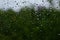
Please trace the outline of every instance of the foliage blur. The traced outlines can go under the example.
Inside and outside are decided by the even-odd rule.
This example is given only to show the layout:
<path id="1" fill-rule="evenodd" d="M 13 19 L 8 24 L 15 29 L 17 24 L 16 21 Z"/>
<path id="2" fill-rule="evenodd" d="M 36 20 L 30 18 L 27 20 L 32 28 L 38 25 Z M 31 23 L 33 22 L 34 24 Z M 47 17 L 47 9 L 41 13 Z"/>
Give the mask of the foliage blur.
<path id="1" fill-rule="evenodd" d="M 26 8 L 22 8 L 19 12 L 16 12 L 11 9 L 10 9 L 6 11 L 0 10 L 0 40 L 60 40 L 60 11 L 58 11 L 52 8 L 46 9 L 47 8 L 43 8 L 39 9 L 38 7 L 38 10 L 34 10 L 34 8 L 24 7 Z"/>

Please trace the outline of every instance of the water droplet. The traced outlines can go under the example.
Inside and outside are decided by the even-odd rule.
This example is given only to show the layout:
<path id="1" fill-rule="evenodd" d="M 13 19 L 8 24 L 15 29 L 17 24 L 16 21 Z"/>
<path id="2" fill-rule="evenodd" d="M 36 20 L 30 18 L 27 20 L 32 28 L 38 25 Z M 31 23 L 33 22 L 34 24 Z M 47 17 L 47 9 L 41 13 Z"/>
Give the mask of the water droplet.
<path id="1" fill-rule="evenodd" d="M 25 1 L 21 3 L 26 3 L 26 1 Z"/>
<path id="2" fill-rule="evenodd" d="M 41 13 L 38 15 L 41 16 Z"/>
<path id="3" fill-rule="evenodd" d="M 37 17 L 39 16 L 38 14 Z"/>
<path id="4" fill-rule="evenodd" d="M 35 13 L 37 13 L 36 11 Z"/>
<path id="5" fill-rule="evenodd" d="M 42 31 L 41 29 L 40 31 Z"/>
<path id="6" fill-rule="evenodd" d="M 47 13 L 47 17 L 49 14 L 50 13 Z"/>
<path id="7" fill-rule="evenodd" d="M 15 2 L 16 2 L 16 1 L 15 0 Z"/>
<path id="8" fill-rule="evenodd" d="M 39 18 L 36 19 L 39 20 Z"/>
<path id="9" fill-rule="evenodd" d="M 44 2 L 44 0 L 41 1 Z"/>
<path id="10" fill-rule="evenodd" d="M 44 26 L 42 24 L 39 26 Z"/>
<path id="11" fill-rule="evenodd" d="M 14 31 L 16 32 L 16 28 Z"/>
<path id="12" fill-rule="evenodd" d="M 5 31 L 8 32 L 8 30 Z"/>
<path id="13" fill-rule="evenodd" d="M 49 21 L 52 23 L 53 23 L 53 21 Z"/>
<path id="14" fill-rule="evenodd" d="M 60 35 L 59 33 L 58 35 Z"/>
<path id="15" fill-rule="evenodd" d="M 30 33 L 33 34 L 33 32 Z"/>
<path id="16" fill-rule="evenodd" d="M 0 30 L 2 31 L 4 29 L 1 28 Z"/>
<path id="17" fill-rule="evenodd" d="M 18 5 L 18 4 L 19 3 L 15 4 Z"/>
<path id="18" fill-rule="evenodd" d="M 39 27 L 35 27 L 38 29 L 39 29 Z"/>

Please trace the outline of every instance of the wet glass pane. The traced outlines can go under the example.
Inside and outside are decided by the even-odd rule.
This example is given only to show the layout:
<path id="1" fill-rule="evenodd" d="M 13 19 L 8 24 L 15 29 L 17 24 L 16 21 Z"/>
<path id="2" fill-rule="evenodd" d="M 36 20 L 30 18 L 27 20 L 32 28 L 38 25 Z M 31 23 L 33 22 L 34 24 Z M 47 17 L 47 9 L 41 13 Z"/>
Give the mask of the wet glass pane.
<path id="1" fill-rule="evenodd" d="M 60 0 L 0 0 L 0 40 L 60 40 Z"/>

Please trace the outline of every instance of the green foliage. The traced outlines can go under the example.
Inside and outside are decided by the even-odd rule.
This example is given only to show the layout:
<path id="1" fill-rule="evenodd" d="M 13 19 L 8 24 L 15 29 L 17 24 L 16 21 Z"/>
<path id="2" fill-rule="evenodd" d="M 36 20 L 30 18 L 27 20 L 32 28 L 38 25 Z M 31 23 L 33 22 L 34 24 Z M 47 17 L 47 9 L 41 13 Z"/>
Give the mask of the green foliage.
<path id="1" fill-rule="evenodd" d="M 54 9 L 50 9 L 49 7 L 49 9 L 43 8 L 36 11 L 35 12 L 34 8 L 30 8 L 26 7 L 27 8 L 22 8 L 18 13 L 10 9 L 6 11 L 4 11 L 0 10 L 0 40 L 60 40 L 60 12 Z"/>

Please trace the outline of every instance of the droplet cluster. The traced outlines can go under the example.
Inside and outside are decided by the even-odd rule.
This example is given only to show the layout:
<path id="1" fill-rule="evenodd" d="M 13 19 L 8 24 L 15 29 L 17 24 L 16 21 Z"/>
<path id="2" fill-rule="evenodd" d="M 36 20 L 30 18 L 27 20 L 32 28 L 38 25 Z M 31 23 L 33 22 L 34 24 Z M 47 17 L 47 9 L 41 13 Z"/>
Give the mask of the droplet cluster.
<path id="1" fill-rule="evenodd" d="M 12 0 L 14 1 L 10 0 L 1 0 L 0 3 L 0 9 L 4 9 L 5 10 L 11 8 L 14 10 L 16 10 L 16 11 L 22 8 L 23 7 L 33 5 L 36 7 L 37 6 L 44 6 L 48 8 L 51 6 L 49 2 L 46 0 Z M 57 0 L 57 2 L 54 0 L 53 1 L 54 7 L 56 8 L 57 7 L 58 10 L 59 8 L 59 4 L 58 6 L 59 2 Z M 56 3 L 56 6 L 55 5 Z"/>

